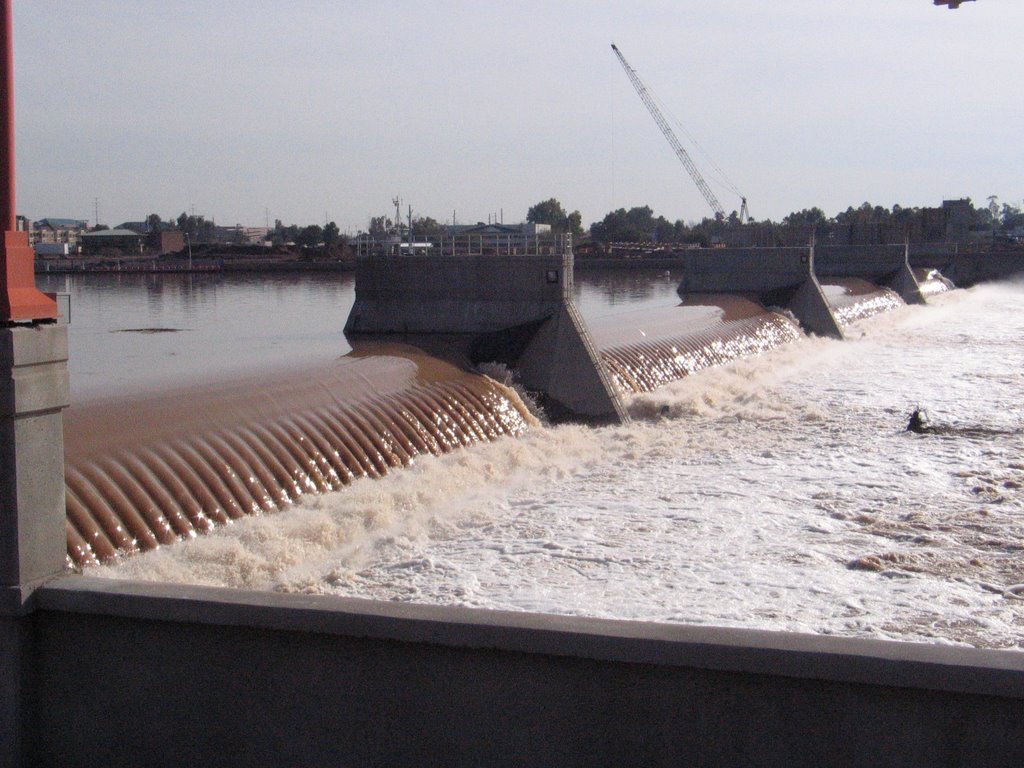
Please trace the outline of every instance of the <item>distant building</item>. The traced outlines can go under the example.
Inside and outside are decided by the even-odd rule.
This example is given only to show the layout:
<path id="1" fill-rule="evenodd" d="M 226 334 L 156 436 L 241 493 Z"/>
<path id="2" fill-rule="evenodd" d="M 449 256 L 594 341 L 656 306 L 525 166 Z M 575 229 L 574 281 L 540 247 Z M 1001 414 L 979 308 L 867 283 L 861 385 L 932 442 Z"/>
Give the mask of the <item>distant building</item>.
<path id="1" fill-rule="evenodd" d="M 79 246 L 81 236 L 88 231 L 88 222 L 83 220 L 60 218 L 46 218 L 34 222 L 30 230 L 30 241 L 33 245 L 38 244 L 67 243 L 73 251 Z"/>
<path id="2" fill-rule="evenodd" d="M 148 223 L 143 221 L 137 222 L 123 222 L 114 229 L 127 229 L 142 235 L 148 235 L 151 229 Z"/>
<path id="3" fill-rule="evenodd" d="M 499 235 L 520 236 L 549 236 L 551 232 L 551 225 L 528 222 L 508 225 L 495 223 L 486 223 L 481 222 L 473 225 L 449 225 L 444 228 L 446 236 L 457 235 L 468 235 L 495 236 Z"/>
<path id="4" fill-rule="evenodd" d="M 173 252 L 180 252 L 186 247 L 186 243 L 184 234 L 181 230 L 175 229 L 160 229 L 162 230 L 149 232 L 145 237 L 145 250 L 156 255 Z"/>
<path id="5" fill-rule="evenodd" d="M 233 226 L 215 226 L 213 233 L 214 242 L 225 244 L 252 245 L 262 243 L 268 239 L 270 230 L 266 227 L 247 227 L 237 224 Z"/>
<path id="6" fill-rule="evenodd" d="M 80 239 L 83 255 L 139 255 L 142 251 L 143 236 L 130 229 L 117 228 L 84 233 Z"/>
<path id="7" fill-rule="evenodd" d="M 945 218 L 945 240 L 958 242 L 966 240 L 972 224 L 972 204 L 970 199 L 959 199 L 955 200 L 943 200 L 941 209 Z"/>

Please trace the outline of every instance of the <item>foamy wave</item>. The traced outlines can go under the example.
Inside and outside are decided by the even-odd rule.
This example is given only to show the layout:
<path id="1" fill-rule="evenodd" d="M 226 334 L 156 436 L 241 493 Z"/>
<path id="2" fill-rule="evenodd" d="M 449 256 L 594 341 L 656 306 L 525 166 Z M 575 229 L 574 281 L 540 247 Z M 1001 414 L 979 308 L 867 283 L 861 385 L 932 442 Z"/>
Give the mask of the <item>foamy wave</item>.
<path id="1" fill-rule="evenodd" d="M 532 429 L 524 436 L 417 460 L 413 468 L 313 499 L 278 515 L 240 520 L 206 537 L 127 560 L 112 575 L 505 609 L 1018 648 L 1024 612 L 1019 563 L 1024 531 L 1024 437 L 1008 428 L 981 439 L 911 435 L 903 432 L 907 407 L 921 400 L 936 421 L 953 416 L 965 424 L 1019 420 L 1022 316 L 1014 311 L 1021 293 L 986 289 L 942 295 L 927 307 L 909 307 L 863 321 L 844 343 L 811 337 L 754 358 L 711 369 L 630 401 L 634 424 L 593 430 L 570 426 Z"/>

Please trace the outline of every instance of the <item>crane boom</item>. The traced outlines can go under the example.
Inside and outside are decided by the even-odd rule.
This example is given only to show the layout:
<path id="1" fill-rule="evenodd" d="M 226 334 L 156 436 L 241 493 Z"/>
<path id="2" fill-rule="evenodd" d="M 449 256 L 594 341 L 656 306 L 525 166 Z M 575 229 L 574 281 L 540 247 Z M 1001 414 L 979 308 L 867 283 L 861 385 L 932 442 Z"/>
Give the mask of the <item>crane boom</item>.
<path id="1" fill-rule="evenodd" d="M 611 46 L 633 86 L 646 107 L 679 159 L 686 169 L 705 199 L 718 216 L 725 217 L 725 211 L 686 151 L 680 143 L 670 126 L 643 83 L 635 71 L 627 62 L 615 44 Z M 742 199 L 744 213 L 746 208 L 746 200 Z"/>

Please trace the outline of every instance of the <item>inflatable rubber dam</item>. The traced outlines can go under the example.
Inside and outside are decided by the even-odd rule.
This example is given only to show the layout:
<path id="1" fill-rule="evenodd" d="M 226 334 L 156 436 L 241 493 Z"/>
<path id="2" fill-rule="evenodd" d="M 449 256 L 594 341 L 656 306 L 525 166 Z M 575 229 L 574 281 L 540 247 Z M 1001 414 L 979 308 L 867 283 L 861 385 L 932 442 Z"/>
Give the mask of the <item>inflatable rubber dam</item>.
<path id="1" fill-rule="evenodd" d="M 793 342 L 806 332 L 842 338 L 845 326 L 923 296 L 901 248 L 876 249 L 868 253 L 816 253 L 814 248 L 683 254 L 679 305 L 636 311 L 587 326 L 573 299 L 573 256 L 567 239 L 539 242 L 508 241 L 449 245 L 431 253 L 388 252 L 382 243 L 366 245 L 358 263 L 355 301 L 345 330 L 354 350 L 328 365 L 248 380 L 71 407 L 65 414 L 67 564 L 76 568 L 171 544 L 246 515 L 273 513 L 304 495 L 337 490 L 361 477 L 380 477 L 423 456 L 445 453 L 476 442 L 517 435 L 538 422 L 511 382 L 550 419 L 604 423 L 628 420 L 623 397 L 652 390 L 707 368 Z M 938 277 L 922 281 L 928 291 L 946 288 Z M 507 383 L 479 371 L 509 372 Z"/>

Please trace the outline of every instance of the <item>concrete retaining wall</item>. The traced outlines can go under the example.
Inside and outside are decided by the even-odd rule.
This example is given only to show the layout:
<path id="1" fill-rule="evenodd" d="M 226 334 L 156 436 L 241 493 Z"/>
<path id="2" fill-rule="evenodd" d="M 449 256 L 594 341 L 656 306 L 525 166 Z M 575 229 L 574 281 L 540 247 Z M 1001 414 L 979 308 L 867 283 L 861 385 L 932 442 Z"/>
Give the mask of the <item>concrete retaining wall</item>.
<path id="1" fill-rule="evenodd" d="M 843 332 L 829 305 L 815 274 L 813 250 L 800 248 L 732 248 L 692 250 L 683 252 L 678 257 L 684 276 L 677 290 L 681 297 L 703 293 L 737 293 L 750 295 L 763 305 L 787 307 L 794 314 L 807 332 L 839 339 L 843 339 Z"/>
<path id="2" fill-rule="evenodd" d="M 1006 279 L 1024 275 L 1024 251 L 986 251 L 965 249 L 959 250 L 953 247 L 939 247 L 920 246 L 911 248 L 910 260 L 911 266 L 939 269 L 943 275 L 961 287 L 968 287 L 981 282 Z"/>
<path id="3" fill-rule="evenodd" d="M 357 259 L 356 299 L 344 329 L 350 341 L 361 339 L 401 340 L 442 356 L 454 356 L 472 364 L 499 362 L 513 367 L 524 386 L 543 395 L 549 416 L 597 423 L 628 421 L 628 415 L 590 339 L 585 323 L 573 304 L 573 255 L 568 252 L 551 254 L 369 255 Z"/>
<path id="4" fill-rule="evenodd" d="M 40 589 L 32 626 L 30 714 L 25 741 L 33 765 L 587 765 L 832 765 L 1024 765 L 1024 654 L 736 630 L 647 624 L 311 597 L 111 582 L 74 577 Z"/>

